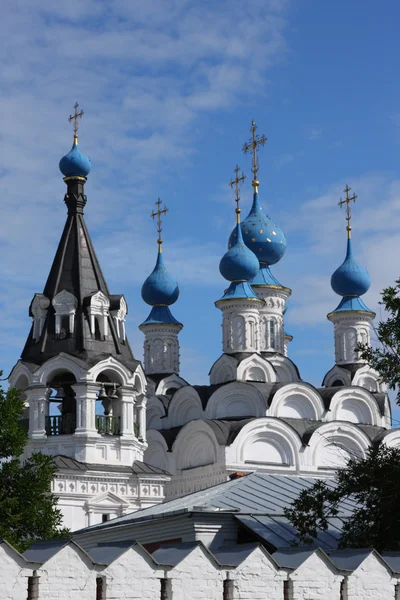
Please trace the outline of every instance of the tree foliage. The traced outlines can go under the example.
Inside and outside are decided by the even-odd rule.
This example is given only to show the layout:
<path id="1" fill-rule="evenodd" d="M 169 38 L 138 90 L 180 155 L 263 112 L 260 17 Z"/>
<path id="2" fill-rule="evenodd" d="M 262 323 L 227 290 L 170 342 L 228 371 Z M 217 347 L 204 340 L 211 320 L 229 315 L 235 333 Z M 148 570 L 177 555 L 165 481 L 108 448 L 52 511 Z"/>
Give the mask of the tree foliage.
<path id="1" fill-rule="evenodd" d="M 389 388 L 394 390 L 397 389 L 397 403 L 400 404 L 400 294 L 400 280 L 397 280 L 394 286 L 385 288 L 382 293 L 382 301 L 380 302 L 388 316 L 386 321 L 380 321 L 375 331 L 379 344 L 378 348 L 373 348 L 367 345 L 360 345 L 357 347 L 360 357 L 368 362 L 368 364 L 378 372 L 382 380 L 386 382 Z"/>
<path id="2" fill-rule="evenodd" d="M 339 546 L 343 548 L 363 548 L 372 547 L 379 551 L 386 550 L 400 550 L 400 513 L 398 508 L 400 504 L 400 448 L 387 448 L 382 444 L 371 446 L 365 458 L 351 458 L 346 466 L 336 473 L 336 484 L 334 488 L 322 480 L 317 481 L 311 488 L 302 491 L 291 507 L 285 509 L 285 515 L 297 530 L 301 542 L 308 544 L 317 544 L 317 530 L 327 531 L 330 518 L 340 516 L 340 506 L 347 498 L 356 502 L 357 507 L 351 515 L 345 519 Z"/>
<path id="3" fill-rule="evenodd" d="M 51 492 L 51 483 L 56 471 L 52 458 L 39 452 L 34 453 L 28 458 L 22 461 L 21 456 L 28 439 L 27 433 L 20 421 L 24 408 L 24 402 L 16 389 L 12 388 L 6 392 L 0 387 L 0 537 L 5 539 L 20 551 L 24 551 L 35 539 L 50 539 L 66 535 L 67 529 L 59 530 L 62 519 L 61 511 L 57 507 L 57 499 Z"/>

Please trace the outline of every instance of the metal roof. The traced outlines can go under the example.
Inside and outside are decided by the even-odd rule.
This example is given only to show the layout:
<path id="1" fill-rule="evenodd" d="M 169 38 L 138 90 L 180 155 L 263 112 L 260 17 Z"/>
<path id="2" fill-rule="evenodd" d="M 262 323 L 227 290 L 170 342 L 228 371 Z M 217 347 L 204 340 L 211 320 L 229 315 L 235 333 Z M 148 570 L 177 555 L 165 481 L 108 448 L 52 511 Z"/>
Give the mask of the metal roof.
<path id="1" fill-rule="evenodd" d="M 257 543 L 249 543 L 247 544 L 243 544 L 232 546 L 227 546 L 219 548 L 218 550 L 213 552 L 214 556 L 221 565 L 228 566 L 232 566 L 237 567 L 257 548 L 261 545 Z"/>
<path id="2" fill-rule="evenodd" d="M 284 508 L 290 506 L 302 490 L 310 487 L 316 482 L 315 478 L 292 475 L 275 475 L 256 472 L 241 478 L 227 482 L 166 502 L 119 517 L 102 524 L 95 525 L 75 533 L 88 532 L 136 522 L 169 516 L 182 512 L 196 512 L 201 511 L 215 512 L 222 511 L 235 514 L 282 516 Z M 339 518 L 351 514 L 356 507 L 356 503 L 347 498 L 339 507 Z M 327 486 L 335 486 L 333 478 L 326 478 Z"/>
<path id="3" fill-rule="evenodd" d="M 127 541 L 123 541 L 103 543 L 92 547 L 86 548 L 85 549 L 92 561 L 96 564 L 109 565 L 131 547 L 136 545 L 136 541 L 128 540 Z"/>
<path id="4" fill-rule="evenodd" d="M 195 541 L 193 542 L 182 543 L 176 544 L 168 544 L 157 549 L 152 555 L 153 558 L 157 563 L 171 566 L 175 566 L 178 564 L 192 552 L 195 547 L 202 546 L 201 542 Z"/>
<path id="5" fill-rule="evenodd" d="M 72 544 L 77 545 L 69 539 L 61 539 L 57 540 L 36 542 L 31 545 L 23 554 L 24 558 L 30 562 L 38 563 L 43 564 L 51 558 L 56 554 L 63 548 L 69 544 L 74 543 Z"/>
<path id="6" fill-rule="evenodd" d="M 117 472 L 118 473 L 125 472 L 130 474 L 133 473 L 137 475 L 168 475 L 168 473 L 159 468 L 140 461 L 134 461 L 132 466 L 122 465 L 114 465 L 94 464 L 82 462 L 67 456 L 62 455 L 58 455 L 54 457 L 53 461 L 58 469 L 67 469 L 86 471 Z"/>

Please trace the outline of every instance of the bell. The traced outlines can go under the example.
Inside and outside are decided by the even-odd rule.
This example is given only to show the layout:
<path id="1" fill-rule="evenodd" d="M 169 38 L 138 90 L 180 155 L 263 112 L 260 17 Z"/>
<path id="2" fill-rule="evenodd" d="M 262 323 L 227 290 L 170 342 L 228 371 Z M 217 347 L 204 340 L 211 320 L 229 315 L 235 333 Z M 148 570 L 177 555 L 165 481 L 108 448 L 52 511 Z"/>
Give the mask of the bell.
<path id="1" fill-rule="evenodd" d="M 98 399 L 103 401 L 107 399 L 108 397 L 106 393 L 104 384 L 102 384 L 100 390 L 98 397 Z"/>
<path id="2" fill-rule="evenodd" d="M 110 397 L 111 400 L 118 400 L 119 398 L 116 389 L 116 385 L 114 382 L 112 392 L 109 397 Z"/>
<path id="3" fill-rule="evenodd" d="M 112 400 L 106 395 L 104 399 L 103 398 L 102 403 L 104 410 L 104 415 L 107 416 L 110 414 L 110 410 L 112 406 Z"/>

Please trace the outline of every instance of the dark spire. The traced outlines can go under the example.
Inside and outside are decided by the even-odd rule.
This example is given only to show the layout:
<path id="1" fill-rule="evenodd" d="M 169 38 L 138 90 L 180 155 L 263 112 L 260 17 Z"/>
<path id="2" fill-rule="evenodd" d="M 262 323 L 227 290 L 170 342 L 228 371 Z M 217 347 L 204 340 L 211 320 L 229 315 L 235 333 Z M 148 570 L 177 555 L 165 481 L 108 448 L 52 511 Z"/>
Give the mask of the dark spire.
<path id="1" fill-rule="evenodd" d="M 125 334 L 125 325 L 124 320 L 127 309 L 123 295 L 111 295 L 98 262 L 84 219 L 84 209 L 87 199 L 83 189 L 87 178 L 80 173 L 79 175 L 70 174 L 63 179 L 67 185 L 67 191 L 64 200 L 68 208 L 68 215 L 62 235 L 43 293 L 35 295 L 30 307 L 30 314 L 33 318 L 34 322 L 22 354 L 23 361 L 41 364 L 62 352 L 72 355 L 86 362 L 88 367 L 111 355 L 131 369 L 135 369 L 138 363 L 134 358 Z M 59 165 L 65 167 L 65 162 L 63 158 Z M 75 139 L 73 149 L 78 147 Z"/>

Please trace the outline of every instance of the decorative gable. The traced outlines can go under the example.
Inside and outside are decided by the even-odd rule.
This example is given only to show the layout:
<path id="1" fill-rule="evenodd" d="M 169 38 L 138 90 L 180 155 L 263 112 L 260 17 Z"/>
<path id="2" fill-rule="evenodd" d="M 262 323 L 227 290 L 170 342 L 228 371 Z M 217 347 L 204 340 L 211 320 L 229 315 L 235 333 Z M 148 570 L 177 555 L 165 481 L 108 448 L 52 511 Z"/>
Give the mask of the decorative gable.
<path id="1" fill-rule="evenodd" d="M 75 317 L 78 302 L 75 296 L 71 293 L 64 289 L 55 296 L 52 301 L 52 304 L 55 310 L 55 330 L 56 336 L 62 339 L 74 333 Z"/>
<path id="2" fill-rule="evenodd" d="M 48 308 L 50 304 L 50 300 L 46 296 L 42 294 L 35 294 L 30 307 L 30 314 L 33 319 L 33 332 L 32 336 L 35 341 L 37 341 L 40 339 L 47 314 Z"/>

